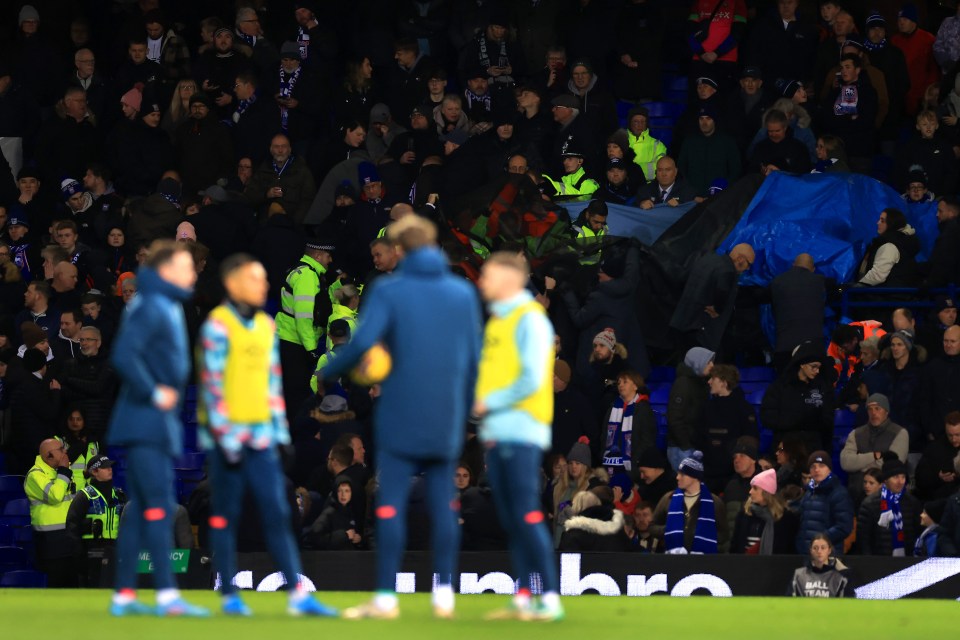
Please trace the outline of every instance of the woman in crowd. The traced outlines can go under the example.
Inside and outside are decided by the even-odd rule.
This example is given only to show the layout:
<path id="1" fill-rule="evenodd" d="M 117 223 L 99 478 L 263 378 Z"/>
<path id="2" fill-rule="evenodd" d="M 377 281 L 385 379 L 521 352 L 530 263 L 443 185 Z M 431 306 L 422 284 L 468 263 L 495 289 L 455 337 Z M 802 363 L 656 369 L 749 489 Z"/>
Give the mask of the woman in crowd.
<path id="1" fill-rule="evenodd" d="M 837 558 L 831 557 L 833 546 L 829 535 L 821 533 L 814 536 L 809 547 L 809 558 L 805 566 L 796 570 L 790 593 L 795 597 L 817 597 L 824 598 L 851 597 L 855 596 L 854 590 L 849 569 Z"/>
<path id="2" fill-rule="evenodd" d="M 810 173 L 849 173 L 851 170 L 849 166 L 843 141 L 839 137 L 829 134 L 818 136 L 815 149 L 816 161 L 814 168 Z"/>
<path id="3" fill-rule="evenodd" d="M 318 181 L 322 181 L 331 169 L 339 163 L 349 158 L 359 151 L 365 152 L 362 157 L 366 158 L 365 151 L 366 127 L 360 120 L 350 119 L 343 122 L 339 129 L 339 140 L 323 146 L 323 151 L 318 153 L 314 162 L 311 162 L 311 169 Z"/>
<path id="4" fill-rule="evenodd" d="M 472 486 L 476 486 L 474 475 L 469 467 L 465 464 L 461 464 L 455 469 L 454 482 L 458 492 L 461 496 L 463 492 Z"/>
<path id="5" fill-rule="evenodd" d="M 70 467 L 77 491 L 81 491 L 88 483 L 84 473 L 87 462 L 100 453 L 100 444 L 86 429 L 86 417 L 83 410 L 77 405 L 68 410 L 60 436 L 67 450 L 67 454 L 71 462 Z"/>
<path id="6" fill-rule="evenodd" d="M 733 474 L 732 460 L 733 450 L 738 439 L 742 436 L 758 437 L 755 410 L 746 400 L 743 390 L 739 387 L 740 373 L 734 365 L 715 365 L 709 374 L 708 383 L 710 396 L 703 410 L 699 433 L 699 447 L 704 454 L 705 480 L 708 486 L 723 487 Z"/>
<path id="7" fill-rule="evenodd" d="M 760 555 L 787 554 L 794 553 L 796 535 L 798 527 L 798 517 L 786 507 L 785 499 L 777 493 L 777 482 L 776 471 L 770 469 L 757 475 L 751 480 L 749 497 L 736 519 L 730 552 L 736 554 Z"/>
<path id="8" fill-rule="evenodd" d="M 195 80 L 191 78 L 186 78 L 178 81 L 172 96 L 169 108 L 163 116 L 160 125 L 165 132 L 172 137 L 178 125 L 189 117 L 190 110 L 189 105 L 190 98 L 199 90 Z"/>
<path id="9" fill-rule="evenodd" d="M 777 467 L 777 479 L 778 487 L 782 488 L 788 485 L 792 485 L 800 487 L 804 486 L 802 475 L 809 455 L 801 439 L 791 436 L 783 438 L 778 444 L 775 452 Z"/>
<path id="10" fill-rule="evenodd" d="M 916 257 L 922 247 L 914 229 L 908 224 L 905 214 L 898 209 L 886 208 L 880 214 L 877 224 L 878 235 L 867 248 L 866 252 L 857 272 L 857 283 L 862 286 L 911 287 L 917 285 L 918 273 Z"/>
<path id="11" fill-rule="evenodd" d="M 608 479 L 606 473 L 601 469 L 594 470 L 591 465 L 591 454 L 588 438 L 582 437 L 572 447 L 567 456 L 567 472 L 561 476 L 553 491 L 552 513 L 554 518 L 555 530 L 555 542 L 559 542 L 562 531 L 562 521 L 565 517 L 564 510 L 569 516 L 569 509 L 575 496 L 596 486 L 607 484 Z"/>
<path id="12" fill-rule="evenodd" d="M 364 57 L 347 61 L 344 76 L 344 81 L 334 98 L 334 117 L 340 122 L 351 120 L 356 120 L 362 123 L 369 122 L 370 111 L 374 104 L 381 101 L 375 89 L 373 78 L 373 67 L 369 58 Z M 399 113 L 394 115 L 399 118 Z"/>
<path id="13" fill-rule="evenodd" d="M 135 266 L 135 258 L 133 252 L 126 245 L 126 240 L 124 227 L 118 223 L 111 226 L 108 231 L 106 244 L 109 248 L 107 255 L 107 266 L 115 278 L 119 278 L 120 274 L 132 270 Z"/>
<path id="14" fill-rule="evenodd" d="M 865 499 L 879 492 L 883 482 L 881 470 L 876 468 L 872 468 L 864 472 L 863 485 L 863 497 L 861 500 Z"/>
<path id="15" fill-rule="evenodd" d="M 624 530 L 624 514 L 609 504 L 603 504 L 596 495 L 588 491 L 575 496 L 571 510 L 574 514 L 564 522 L 564 529 L 558 546 L 561 552 L 618 552 L 630 550 L 630 541 Z"/>
<path id="16" fill-rule="evenodd" d="M 352 505 L 353 487 L 352 482 L 345 476 L 339 476 L 336 480 L 335 493 L 328 500 L 327 504 L 321 513 L 304 535 L 304 543 L 313 549 L 338 551 L 357 549 L 363 540 L 357 530 L 354 512 Z"/>
<path id="17" fill-rule="evenodd" d="M 641 375 L 634 371 L 625 371 L 618 376 L 617 385 L 618 395 L 609 412 L 604 438 L 603 467 L 623 467 L 629 472 L 632 468 L 633 462 L 643 450 L 656 444 L 656 420 L 649 403 L 649 392 Z"/>

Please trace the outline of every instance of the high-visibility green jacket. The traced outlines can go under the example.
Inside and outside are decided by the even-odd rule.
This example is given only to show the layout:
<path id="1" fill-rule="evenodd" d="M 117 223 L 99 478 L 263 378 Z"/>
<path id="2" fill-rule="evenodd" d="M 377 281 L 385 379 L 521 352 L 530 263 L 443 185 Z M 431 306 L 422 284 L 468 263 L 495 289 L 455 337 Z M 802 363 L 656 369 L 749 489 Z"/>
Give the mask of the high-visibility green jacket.
<path id="1" fill-rule="evenodd" d="M 655 178 L 657 161 L 666 155 L 667 151 L 666 146 L 659 140 L 651 136 L 649 128 L 637 136 L 628 130 L 627 134 L 629 147 L 633 150 L 635 155 L 634 162 L 641 167 L 648 183 Z"/>
<path id="2" fill-rule="evenodd" d="M 38 454 L 32 468 L 28 471 L 24 484 L 24 489 L 29 501 L 31 525 L 36 532 L 65 531 L 67 514 L 76 491 L 71 478 L 46 464 Z"/>
<path id="3" fill-rule="evenodd" d="M 301 345 L 307 351 L 316 351 L 324 327 L 316 327 L 314 313 L 317 296 L 321 289 L 320 276 L 326 273 L 326 268 L 311 257 L 304 255 L 297 267 L 289 273 L 281 293 L 281 309 L 276 316 L 276 326 L 278 339 Z"/>
<path id="4" fill-rule="evenodd" d="M 565 175 L 558 181 L 545 174 L 543 176 L 553 187 L 555 191 L 554 195 L 563 196 L 589 195 L 595 192 L 599 189 L 598 183 L 594 180 L 587 177 L 584 169 L 581 166 L 577 171 L 571 174 Z"/>

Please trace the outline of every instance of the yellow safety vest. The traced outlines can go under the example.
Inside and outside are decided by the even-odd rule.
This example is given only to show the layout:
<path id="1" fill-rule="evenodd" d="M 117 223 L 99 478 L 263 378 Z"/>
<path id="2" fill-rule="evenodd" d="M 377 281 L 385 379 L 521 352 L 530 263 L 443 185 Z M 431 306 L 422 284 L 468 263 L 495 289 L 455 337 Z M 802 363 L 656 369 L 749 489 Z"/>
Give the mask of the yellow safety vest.
<path id="1" fill-rule="evenodd" d="M 580 227 L 577 237 L 577 243 L 584 249 L 591 249 L 596 244 L 601 242 L 606 233 L 606 226 L 595 232 L 586 223 Z M 585 265 L 593 265 L 598 264 L 601 258 L 601 253 L 597 252 L 589 256 L 586 256 L 580 259 L 580 264 Z"/>
<path id="2" fill-rule="evenodd" d="M 628 145 L 635 153 L 634 162 L 641 167 L 647 181 L 651 181 L 655 178 L 656 172 L 656 164 L 658 160 L 666 155 L 667 150 L 664 144 L 659 140 L 652 137 L 649 130 L 642 131 L 639 136 L 635 136 L 632 132 L 628 131 Z"/>
<path id="3" fill-rule="evenodd" d="M 110 507 L 108 501 L 94 485 L 88 485 L 83 491 L 89 502 L 86 518 L 92 522 L 99 521 L 103 522 L 102 535 L 97 539 L 110 540 L 116 540 L 118 534 L 120 519 L 124 506 L 123 493 L 114 487 L 112 497 L 118 503 Z M 93 532 L 83 535 L 83 539 L 94 539 Z"/>
<path id="4" fill-rule="evenodd" d="M 223 378 L 223 395 L 226 405 L 228 419 L 233 423 L 246 424 L 268 422 L 271 418 L 269 395 L 269 382 L 274 329 L 274 325 L 267 314 L 260 312 L 255 313 L 252 327 L 246 327 L 231 309 L 221 304 L 211 312 L 210 317 L 223 323 L 227 330 L 229 343 Z"/>
<path id="5" fill-rule="evenodd" d="M 534 300 L 520 305 L 504 317 L 492 316 L 487 323 L 484 336 L 484 342 L 479 368 L 476 394 L 477 398 L 483 398 L 494 392 L 508 387 L 516 382 L 522 371 L 522 364 L 515 338 L 518 325 L 523 316 L 528 313 L 546 314 L 543 307 Z M 549 425 L 553 421 L 554 401 L 553 383 L 555 355 L 552 350 L 547 354 L 548 362 L 536 391 L 516 404 L 514 409 L 524 411 L 539 423 Z"/>
<path id="6" fill-rule="evenodd" d="M 99 455 L 99 446 L 97 442 L 91 442 L 87 444 L 85 452 L 77 457 L 71 465 L 72 477 L 77 492 L 82 491 L 89 483 L 89 479 L 84 474 L 86 468 L 86 464 L 94 457 Z"/>
<path id="7" fill-rule="evenodd" d="M 29 501 L 31 524 L 34 531 L 43 532 L 65 530 L 68 511 L 75 494 L 75 489 L 70 478 L 58 474 L 57 470 L 46 464 L 38 454 L 33 467 L 29 471 L 24 482 L 24 489 Z"/>
<path id="8" fill-rule="evenodd" d="M 587 177 L 584 169 L 581 166 L 578 170 L 571 174 L 565 175 L 558 181 L 545 174 L 542 176 L 554 187 L 557 196 L 566 196 L 589 195 L 595 192 L 599 189 L 599 184 L 594 180 Z"/>

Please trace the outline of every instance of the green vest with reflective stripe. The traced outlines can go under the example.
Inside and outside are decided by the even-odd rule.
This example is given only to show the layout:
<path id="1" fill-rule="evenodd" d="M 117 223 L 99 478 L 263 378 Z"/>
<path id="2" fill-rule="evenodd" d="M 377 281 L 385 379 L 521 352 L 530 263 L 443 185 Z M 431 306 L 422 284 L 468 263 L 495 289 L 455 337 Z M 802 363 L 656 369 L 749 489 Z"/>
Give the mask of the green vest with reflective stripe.
<path id="1" fill-rule="evenodd" d="M 65 530 L 68 511 L 75 494 L 75 489 L 71 478 L 58 474 L 57 470 L 49 467 L 38 454 L 33 466 L 27 474 L 24 483 L 24 489 L 28 499 L 30 508 L 31 526 L 35 531 L 42 532 Z"/>
<path id="2" fill-rule="evenodd" d="M 86 450 L 71 463 L 72 478 L 77 492 L 82 491 L 89 483 L 89 479 L 84 474 L 87 462 L 99 454 L 99 446 L 97 442 L 89 442 L 86 447 Z"/>
<path id="3" fill-rule="evenodd" d="M 594 249 L 594 245 L 601 243 L 606 233 L 606 227 L 602 227 L 599 231 L 595 232 L 589 225 L 585 223 L 579 229 L 577 236 L 577 243 L 583 251 L 589 251 Z M 592 253 L 580 259 L 580 263 L 584 265 L 594 265 L 599 263 L 601 257 L 599 250 L 595 253 Z"/>
<path id="4" fill-rule="evenodd" d="M 664 144 L 659 140 L 651 136 L 649 129 L 647 129 L 638 136 L 629 131 L 627 132 L 628 138 L 628 145 L 634 152 L 635 156 L 633 161 L 642 168 L 645 177 L 648 182 L 655 178 L 657 161 L 666 155 L 667 150 Z"/>
<path id="5" fill-rule="evenodd" d="M 545 174 L 543 176 L 554 188 L 557 196 L 568 196 L 589 195 L 595 192 L 599 189 L 598 183 L 594 180 L 587 177 L 584 169 L 581 166 L 578 170 L 571 174 L 565 175 L 558 181 Z"/>
<path id="6" fill-rule="evenodd" d="M 111 498 L 115 505 L 110 507 L 109 502 L 95 486 L 89 484 L 83 491 L 89 502 L 86 518 L 92 523 L 96 521 L 102 522 L 102 535 L 97 539 L 116 540 L 118 532 L 121 514 L 125 504 L 125 495 L 114 487 Z M 93 532 L 83 535 L 83 539 L 94 539 Z"/>
<path id="7" fill-rule="evenodd" d="M 327 352 L 333 348 L 333 344 L 332 340 L 329 336 L 330 325 L 336 320 L 341 319 L 345 320 L 349 326 L 351 338 L 355 334 L 357 326 L 357 311 L 345 306 L 338 304 L 334 304 L 332 312 L 328 320 L 327 327 L 326 348 Z"/>
<path id="8" fill-rule="evenodd" d="M 324 328 L 314 326 L 314 312 L 316 297 L 320 290 L 319 275 L 326 274 L 326 268 L 308 256 L 304 255 L 295 269 L 287 275 L 286 284 L 281 291 L 281 310 L 275 317 L 278 339 L 303 346 L 306 351 L 316 350 Z"/>

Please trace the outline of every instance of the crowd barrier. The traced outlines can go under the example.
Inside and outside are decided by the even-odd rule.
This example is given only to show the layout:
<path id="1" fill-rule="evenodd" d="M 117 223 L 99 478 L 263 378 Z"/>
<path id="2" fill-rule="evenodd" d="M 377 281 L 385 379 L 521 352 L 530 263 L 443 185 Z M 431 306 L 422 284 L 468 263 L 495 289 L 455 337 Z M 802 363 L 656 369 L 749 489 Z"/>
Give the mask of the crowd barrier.
<path id="1" fill-rule="evenodd" d="M 559 554 L 562 596 L 573 596 L 596 593 L 605 596 L 636 597 L 658 595 L 678 597 L 697 595 L 722 597 L 787 595 L 794 571 L 805 562 L 802 556 L 676 556 L 612 553 Z M 934 598 L 957 599 L 960 595 L 960 558 L 923 559 L 853 556 L 842 560 L 852 571 L 857 597 L 863 599 Z M 303 554 L 304 578 L 318 591 L 370 591 L 374 589 L 375 553 L 358 552 L 307 552 Z M 454 586 L 460 594 L 496 593 L 508 594 L 514 591 L 509 554 L 500 552 L 461 553 L 459 571 Z M 267 553 L 240 554 L 239 572 L 233 579 L 242 588 L 263 591 L 275 591 L 284 583 Z M 409 552 L 395 582 L 400 593 L 429 592 L 434 584 L 431 554 L 424 552 Z M 204 579 L 209 580 L 208 587 L 217 588 L 216 577 L 193 574 L 190 585 L 202 589 Z M 209 571 L 208 565 L 193 565 L 190 571 Z M 534 592 L 541 588 L 538 577 L 534 576 Z"/>
<path id="2" fill-rule="evenodd" d="M 913 310 L 929 310 L 934 306 L 933 297 L 940 295 L 945 295 L 956 300 L 957 286 L 952 284 L 944 288 L 922 290 L 915 288 L 863 287 L 844 288 L 840 301 L 840 318 L 850 318 L 850 309 L 871 308 L 878 308 L 893 309 L 903 307 Z M 885 296 L 896 296 L 892 299 L 885 299 Z"/>

